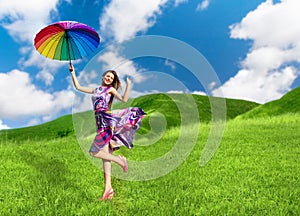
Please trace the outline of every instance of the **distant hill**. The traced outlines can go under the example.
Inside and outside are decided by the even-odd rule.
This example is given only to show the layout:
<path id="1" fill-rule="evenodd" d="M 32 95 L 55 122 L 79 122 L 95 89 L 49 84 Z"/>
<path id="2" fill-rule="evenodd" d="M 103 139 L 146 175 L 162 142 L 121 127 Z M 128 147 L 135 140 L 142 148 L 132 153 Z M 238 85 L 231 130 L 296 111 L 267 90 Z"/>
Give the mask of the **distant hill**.
<path id="1" fill-rule="evenodd" d="M 66 136 L 73 134 L 74 134 L 73 126 L 72 121 L 72 115 L 66 115 L 59 118 L 49 122 L 44 123 L 39 125 L 22 128 L 13 129 L 5 130 L 0 130 L 0 142 L 10 141 L 14 140 L 17 144 L 25 140 L 43 140 L 60 138 Z"/>
<path id="2" fill-rule="evenodd" d="M 152 94 L 139 97 L 128 103 L 119 103 L 114 106 L 114 108 L 121 108 L 128 107 L 128 105 L 142 107 L 147 113 L 158 112 L 156 111 L 166 114 L 166 117 L 170 122 L 173 126 L 172 122 L 177 126 L 178 117 L 174 111 L 177 109 L 176 103 L 182 103 L 186 101 L 184 97 L 191 96 L 187 94 Z M 247 112 L 260 105 L 254 102 L 242 100 L 232 99 L 226 99 L 193 94 L 192 96 L 198 109 L 200 116 L 201 122 L 209 122 L 211 119 L 211 107 L 210 100 L 225 100 L 226 106 L 226 119 L 232 119 L 239 115 Z M 190 104 L 183 104 L 189 109 Z"/>
<path id="3" fill-rule="evenodd" d="M 247 112 L 260 105 L 259 104 L 252 102 L 241 100 L 216 98 L 214 97 L 210 98 L 206 96 L 199 95 L 177 94 L 153 94 L 149 95 L 146 95 L 130 100 L 126 103 L 118 103 L 114 104 L 113 109 L 117 109 L 132 106 L 137 106 L 143 108 L 148 115 L 143 122 L 142 128 L 138 131 L 141 133 L 149 131 L 149 115 L 155 112 L 163 114 L 167 122 L 167 127 L 173 127 L 181 124 L 181 117 L 178 111 L 177 105 L 180 104 L 188 109 L 193 106 L 190 104 L 183 104 L 188 96 L 193 99 L 198 110 L 195 112 L 200 114 L 200 122 L 209 122 L 211 119 L 211 109 L 210 100 L 225 100 L 226 104 L 226 120 L 235 118 L 235 117 Z M 81 128 L 89 133 L 94 132 L 95 130 L 95 125 L 92 110 L 74 115 L 67 115 L 46 123 L 30 127 L 6 130 L 0 130 L 0 142 L 5 142 L 5 140 L 13 140 L 17 143 L 25 140 L 32 139 L 37 140 L 54 139 L 75 134 L 74 133 L 74 129 L 73 122 L 75 122 L 75 126 L 81 124 Z M 84 119 L 84 123 L 80 122 Z"/>
<path id="4" fill-rule="evenodd" d="M 283 96 L 280 99 L 263 104 L 251 110 L 240 116 L 238 117 L 244 119 L 249 118 L 253 118 L 271 116 L 276 116 L 289 113 L 296 113 L 300 114 L 300 87 L 294 89 Z"/>

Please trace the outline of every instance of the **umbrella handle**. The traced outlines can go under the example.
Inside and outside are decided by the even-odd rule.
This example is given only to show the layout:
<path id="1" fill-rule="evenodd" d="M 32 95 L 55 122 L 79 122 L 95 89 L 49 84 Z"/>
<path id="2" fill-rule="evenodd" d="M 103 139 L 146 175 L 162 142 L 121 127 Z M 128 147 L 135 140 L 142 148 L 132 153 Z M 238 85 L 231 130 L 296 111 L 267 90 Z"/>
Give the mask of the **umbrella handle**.
<path id="1" fill-rule="evenodd" d="M 69 71 L 72 72 L 74 70 L 72 64 L 70 60 L 69 67 Z"/>

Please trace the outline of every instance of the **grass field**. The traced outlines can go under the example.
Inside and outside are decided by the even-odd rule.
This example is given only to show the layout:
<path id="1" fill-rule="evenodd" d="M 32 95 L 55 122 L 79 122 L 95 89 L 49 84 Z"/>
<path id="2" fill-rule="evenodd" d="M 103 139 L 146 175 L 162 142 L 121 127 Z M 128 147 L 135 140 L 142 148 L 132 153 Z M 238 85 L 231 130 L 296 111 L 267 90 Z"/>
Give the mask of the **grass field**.
<path id="1" fill-rule="evenodd" d="M 63 133 L 61 128 L 51 131 L 51 138 L 43 137 L 29 136 L 22 141 L 18 138 L 13 139 L 12 132 L 15 136 L 20 137 L 16 131 L 2 131 L 0 140 L 1 150 L 0 169 L 1 173 L 0 182 L 0 215 L 130 215 L 300 215 L 300 144 L 300 113 L 294 112 L 281 115 L 267 116 L 256 118 L 233 118 L 227 121 L 222 141 L 213 158 L 204 166 L 199 166 L 199 160 L 210 131 L 210 121 L 201 124 L 197 141 L 193 149 L 182 164 L 168 174 L 152 180 L 144 181 L 127 181 L 113 177 L 113 186 L 115 190 L 115 195 L 112 201 L 101 202 L 97 201 L 103 190 L 103 173 L 88 160 L 77 141 L 73 131 Z M 173 147 L 181 126 L 173 125 L 155 145 L 143 147 L 138 146 L 132 150 L 121 149 L 118 153 L 126 155 L 129 160 L 148 160 L 162 155 Z M 114 171 L 122 169 L 114 165 Z M 53 128 L 46 123 L 45 127 Z M 69 121 L 68 117 L 64 121 L 58 120 L 64 122 Z M 67 123 L 63 128 L 68 128 Z M 43 131 L 42 127 L 38 129 Z"/>

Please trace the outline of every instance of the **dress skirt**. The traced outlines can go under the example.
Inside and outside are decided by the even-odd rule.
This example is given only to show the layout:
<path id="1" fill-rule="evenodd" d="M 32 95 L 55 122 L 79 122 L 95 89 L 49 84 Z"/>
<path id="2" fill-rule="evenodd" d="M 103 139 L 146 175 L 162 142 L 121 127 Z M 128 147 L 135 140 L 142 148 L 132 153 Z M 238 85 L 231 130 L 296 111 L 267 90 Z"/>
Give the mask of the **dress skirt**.
<path id="1" fill-rule="evenodd" d="M 109 145 L 109 148 L 113 151 L 118 150 L 121 146 L 125 146 L 130 149 L 133 147 L 133 143 L 135 132 L 140 128 L 142 118 L 147 114 L 140 108 L 136 107 L 130 107 L 120 110 L 116 110 L 112 111 L 106 110 L 99 110 L 95 112 L 95 116 L 97 133 L 95 137 L 92 145 L 89 152 L 96 153 L 100 151 L 105 145 Z"/>

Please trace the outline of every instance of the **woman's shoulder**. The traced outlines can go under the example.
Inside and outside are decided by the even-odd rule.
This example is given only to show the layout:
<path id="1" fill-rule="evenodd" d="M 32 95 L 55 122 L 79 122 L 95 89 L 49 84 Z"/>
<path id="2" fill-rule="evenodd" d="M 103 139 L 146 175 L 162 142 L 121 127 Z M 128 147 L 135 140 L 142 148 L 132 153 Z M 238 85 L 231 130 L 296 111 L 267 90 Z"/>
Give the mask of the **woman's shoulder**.
<path id="1" fill-rule="evenodd" d="M 93 94 L 94 92 L 94 94 L 98 94 L 102 92 L 104 90 L 103 86 L 97 86 L 99 87 L 95 87 Z"/>
<path id="2" fill-rule="evenodd" d="M 107 86 L 103 86 L 101 85 L 97 87 L 96 86 L 95 91 L 100 91 L 107 90 L 108 87 Z"/>
<path id="3" fill-rule="evenodd" d="M 94 91 L 95 93 L 106 92 L 110 92 L 114 90 L 114 87 L 110 86 L 101 86 L 103 85 L 96 87 Z"/>
<path id="4" fill-rule="evenodd" d="M 116 91 L 116 89 L 112 86 L 108 86 L 107 88 L 107 92 L 110 93 L 115 93 Z"/>

